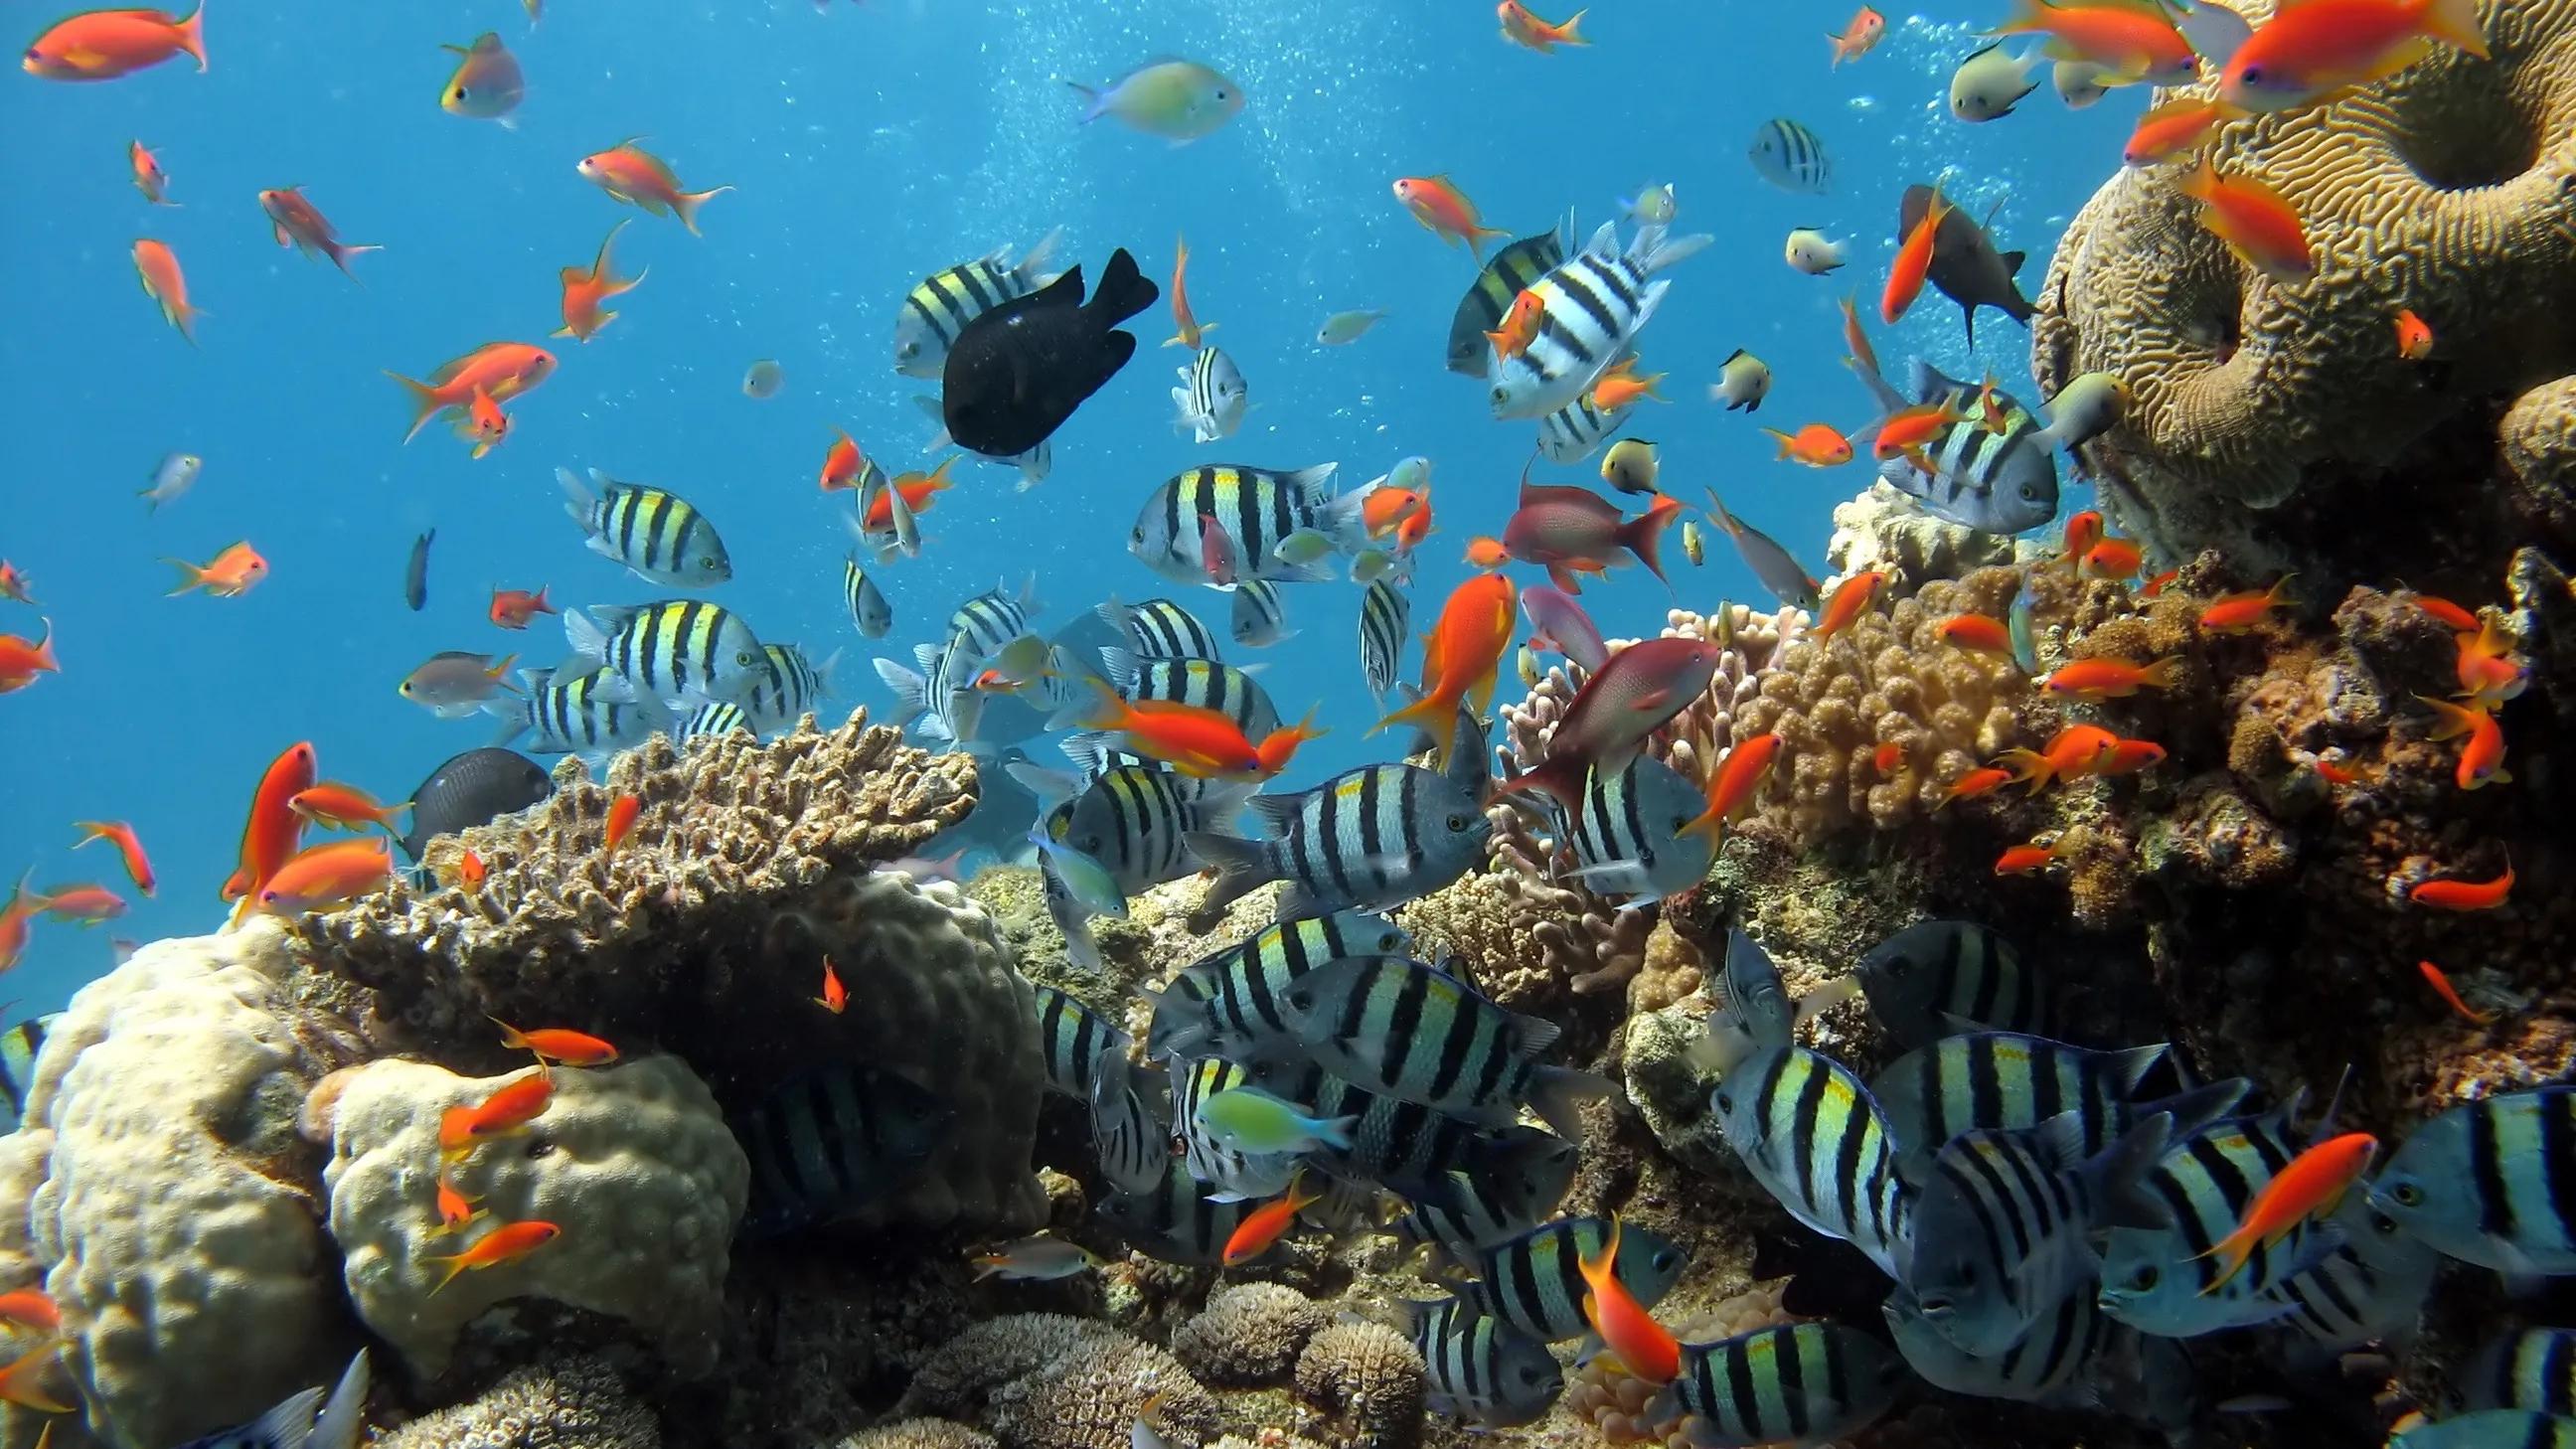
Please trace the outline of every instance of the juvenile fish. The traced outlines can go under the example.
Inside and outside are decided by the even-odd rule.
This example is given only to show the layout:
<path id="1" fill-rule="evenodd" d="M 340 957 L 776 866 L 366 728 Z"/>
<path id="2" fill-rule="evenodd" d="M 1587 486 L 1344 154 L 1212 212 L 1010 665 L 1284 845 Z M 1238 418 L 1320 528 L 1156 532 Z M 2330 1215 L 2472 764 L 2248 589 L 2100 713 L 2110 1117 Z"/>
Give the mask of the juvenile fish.
<path id="1" fill-rule="evenodd" d="M 871 639 L 883 638 L 890 630 L 893 620 L 891 605 L 877 585 L 866 574 L 854 553 L 845 557 L 844 596 L 853 625 L 862 636 Z"/>
<path id="2" fill-rule="evenodd" d="M 1771 390 L 1773 379 L 1770 367 L 1759 358 L 1740 348 L 1732 352 L 1721 365 L 1720 380 L 1709 388 L 1710 401 L 1721 403 L 1728 410 L 1757 411 Z"/>
<path id="3" fill-rule="evenodd" d="M 417 536 L 409 552 L 405 573 L 404 596 L 409 608 L 416 613 L 422 611 L 426 604 L 426 580 L 429 550 L 435 535 L 435 528 Z"/>
<path id="4" fill-rule="evenodd" d="M 1107 1265 L 1088 1248 L 1042 1233 L 1007 1244 L 990 1253 L 973 1256 L 969 1261 L 974 1269 L 972 1282 L 996 1276 L 1008 1281 L 1050 1281 L 1072 1277 Z"/>
<path id="5" fill-rule="evenodd" d="M 500 657 L 463 651 L 441 651 L 417 667 L 397 685 L 400 696 L 423 707 L 442 719 L 460 719 L 484 710 L 499 689 L 516 655 Z"/>
<path id="6" fill-rule="evenodd" d="M 1284 601 L 1276 584 L 1263 578 L 1245 581 L 1235 590 L 1232 608 L 1231 632 L 1236 642 L 1252 648 L 1268 647 L 1294 637 L 1296 631 L 1285 628 Z"/>
<path id="7" fill-rule="evenodd" d="M 1179 415 L 1175 425 L 1192 430 L 1196 442 L 1207 443 L 1231 437 L 1239 428 L 1249 404 L 1248 387 L 1237 364 L 1220 349 L 1211 346 L 1197 350 L 1190 363 L 1176 370 L 1182 385 L 1172 389 L 1171 396 Z"/>
<path id="8" fill-rule="evenodd" d="M 174 501 L 192 488 L 202 472 L 203 460 L 199 455 L 179 452 L 166 454 L 155 467 L 150 486 L 139 493 L 155 513 L 162 504 Z"/>
<path id="9" fill-rule="evenodd" d="M 1772 185 L 1789 192 L 1814 195 L 1828 191 L 1832 174 L 1832 160 L 1821 139 L 1809 128 L 1792 118 L 1780 117 L 1766 121 L 1757 128 L 1747 153 L 1755 172 Z"/>
<path id="10" fill-rule="evenodd" d="M 1400 671 L 1402 655 L 1409 640 L 1410 600 L 1389 581 L 1382 577 L 1369 582 L 1359 612 L 1359 644 L 1365 679 L 1372 697 L 1383 697 L 1395 684 Z"/>

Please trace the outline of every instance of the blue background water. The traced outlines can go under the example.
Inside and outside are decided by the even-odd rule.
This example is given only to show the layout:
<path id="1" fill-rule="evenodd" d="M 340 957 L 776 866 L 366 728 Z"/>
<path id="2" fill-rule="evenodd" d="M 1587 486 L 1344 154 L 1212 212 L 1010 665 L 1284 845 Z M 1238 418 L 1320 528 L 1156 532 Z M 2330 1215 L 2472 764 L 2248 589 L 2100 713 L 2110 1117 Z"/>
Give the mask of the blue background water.
<path id="1" fill-rule="evenodd" d="M 440 722 L 393 692 L 410 667 L 442 648 L 561 655 L 555 620 L 510 635 L 485 621 L 490 588 L 549 586 L 562 604 L 644 601 L 658 592 L 584 550 L 552 477 L 566 463 L 675 488 L 719 523 L 736 569 L 717 597 L 767 638 L 844 651 L 844 702 L 885 702 L 865 655 L 932 637 L 963 596 L 1034 568 L 1053 628 L 1101 598 L 1171 592 L 1123 549 L 1128 526 L 1157 482 L 1197 461 L 1295 467 L 1335 459 L 1352 487 L 1411 452 L 1434 458 L 1438 526 L 1411 594 L 1420 629 L 1459 578 L 1467 538 L 1501 529 L 1533 430 L 1487 417 L 1480 383 L 1440 369 L 1448 322 L 1475 264 L 1418 227 L 1387 193 L 1393 177 L 1446 172 L 1516 235 L 1576 208 L 1585 235 L 1644 179 L 1677 183 L 1684 231 L 1715 232 L 1641 340 L 1673 403 L 1642 408 L 1632 430 L 1663 443 L 1667 483 L 1693 502 L 1706 481 L 1821 574 L 1830 507 L 1867 483 L 1862 466 L 1821 473 L 1774 462 L 1758 424 L 1864 423 L 1868 401 L 1840 366 L 1838 296 L 1878 291 L 1903 185 L 1936 176 L 2032 259 L 2022 279 L 2036 293 L 2051 240 L 2111 165 L 2138 99 L 2068 114 L 2045 87 L 2004 122 L 1970 128 L 1947 115 L 1945 85 L 1989 6 L 1895 14 L 1877 52 L 1834 71 L 1821 35 L 1850 9 L 1616 0 L 1585 21 L 1596 47 L 1542 58 L 1499 40 L 1490 4 L 992 3 L 556 0 L 533 31 L 516 0 L 431 9 L 215 0 L 206 76 L 182 62 L 104 85 L 0 80 L 9 218 L 0 235 L 0 436 L 8 439 L 0 554 L 31 575 L 66 669 L 0 701 L 0 874 L 125 884 L 105 846 L 69 855 L 74 819 L 132 819 L 155 855 L 162 892 L 103 931 L 43 922 L 6 995 L 43 1010 L 109 964 L 109 942 L 208 929 L 256 776 L 286 742 L 314 739 L 325 773 L 400 799 L 437 761 L 489 738 L 489 721 Z M 1121 243 L 1160 281 L 1186 232 L 1193 303 L 1247 376 L 1257 406 L 1236 439 L 1199 448 L 1171 428 L 1169 312 L 1139 318 L 1140 357 L 1057 436 L 1055 475 L 1028 494 L 1002 469 L 971 468 L 926 518 L 928 552 L 878 573 L 898 612 L 887 641 L 858 640 L 839 601 L 847 503 L 812 481 L 837 424 L 895 469 L 914 467 L 927 429 L 889 355 L 898 303 L 922 274 L 1060 226 L 1091 276 Z M 1305 749 L 1283 787 L 1387 754 L 1355 665 L 1356 587 L 1290 589 L 1295 639 L 1268 651 L 1265 684 L 1291 718 L 1316 701 L 1333 734 Z M 380 368 L 416 374 L 493 339 L 541 341 L 562 359 L 554 379 L 513 406 L 513 435 L 480 463 L 438 426 L 404 447 L 405 401 Z M 1229 129 L 1182 149 L 1080 114 L 1065 78 L 1102 82 L 1165 52 L 1201 58 L 1241 83 L 1251 103 Z M 703 212 L 704 238 L 614 204 L 573 172 L 578 157 L 641 133 L 690 188 L 734 185 Z M 1989 311 L 1972 361 L 1952 306 L 1932 293 L 1878 349 L 2027 387 L 2026 333 Z M 515 131 L 443 114 L 435 100 L 459 46 L 488 26 L 522 58 L 530 88 Z M 652 271 L 594 343 L 557 340 L 559 277 L 627 216 L 620 269 Z M 254 193 L 299 183 L 348 239 L 387 247 L 354 263 L 363 285 L 274 245 Z M 1837 163 L 1829 196 L 1792 196 L 1756 180 L 1744 152 L 1759 122 L 1785 113 L 1819 131 Z M 127 250 L 138 235 L 173 244 L 204 316 L 191 349 L 137 292 Z M 274 569 L 246 598 L 165 597 L 171 555 L 201 561 L 246 536 Z M 1653 632 L 1671 598 L 1638 569 L 1583 595 L 1608 634 Z M 1667 550 L 1679 602 L 1763 597 L 1714 529 L 1705 569 Z M 1757 418 L 1717 410 L 1703 390 L 1737 346 L 1768 359 L 1778 386 Z M 1848 271 L 1820 281 L 1784 267 L 1781 238 L 1800 223 L 1856 240 Z M 133 495 L 166 450 L 206 457 L 196 491 L 151 517 Z M 127 140 L 154 148 L 184 209 L 150 208 L 129 183 Z M 413 535 L 436 526 L 427 612 L 405 609 L 400 578 Z M 1395 314 L 1353 347 L 1312 345 L 1326 314 L 1363 306 Z M 767 403 L 740 393 L 745 365 L 780 358 L 788 385 Z M 34 635 L 40 611 L 0 603 L 0 631 Z M 1228 598 L 1200 589 L 1186 598 L 1222 634 Z M 1593 464 L 1538 476 L 1590 482 Z"/>

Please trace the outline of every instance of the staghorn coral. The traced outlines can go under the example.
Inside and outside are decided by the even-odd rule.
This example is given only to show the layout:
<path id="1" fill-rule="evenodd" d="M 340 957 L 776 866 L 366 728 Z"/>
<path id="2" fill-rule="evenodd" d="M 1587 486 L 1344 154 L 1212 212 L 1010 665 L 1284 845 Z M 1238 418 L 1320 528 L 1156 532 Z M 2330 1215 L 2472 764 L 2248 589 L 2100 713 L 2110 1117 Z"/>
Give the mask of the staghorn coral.
<path id="1" fill-rule="evenodd" d="M 660 1449 L 663 1439 L 656 1416 L 634 1400 L 620 1376 L 602 1358 L 582 1355 L 516 1370 L 472 1400 L 429 1414 L 375 1441 L 376 1449 Z"/>
<path id="2" fill-rule="evenodd" d="M 1323 1313 L 1301 1293 L 1281 1284 L 1262 1282 L 1228 1286 L 1211 1295 L 1204 1309 L 1172 1334 L 1173 1353 L 1207 1382 L 1232 1388 L 1268 1384 L 1283 1380 L 1297 1363 L 1300 1352 L 1325 1322 Z"/>
<path id="3" fill-rule="evenodd" d="M 1212 1437 L 1217 1422 L 1217 1404 L 1171 1355 L 1107 1324 L 1060 1315 L 1032 1313 L 1003 1316 L 970 1327 L 928 1358 L 894 1410 L 896 1416 L 924 1413 L 975 1420 L 1010 1449 L 1115 1449 L 1128 1444 L 1137 1416 L 1152 1399 L 1160 1420 L 1185 1442 Z"/>
<path id="4" fill-rule="evenodd" d="M 2174 167 L 2121 170 L 2098 190 L 2057 247 L 2033 333 L 2033 373 L 2048 395 L 2086 370 L 2115 372 L 2133 389 L 2126 422 L 2092 449 L 2107 475 L 2106 504 L 2118 523 L 2178 558 L 2215 544 L 2242 563 L 2305 568 L 2307 556 L 2347 557 L 2372 522 L 2397 514 L 2410 526 L 2388 539 L 2390 563 L 2423 563 L 2423 512 L 2405 506 L 2416 480 L 2382 474 L 2387 461 L 2452 418 L 2479 426 L 2478 398 L 2504 399 L 2576 367 L 2576 345 L 2555 321 L 2576 305 L 2576 73 L 2564 60 L 2576 22 L 2569 0 L 2479 0 L 2492 62 L 2444 48 L 2394 77 L 2328 106 L 2235 121 L 2220 129 L 2208 153 L 2223 172 L 2257 176 L 2277 188 L 2304 218 L 2318 268 L 2314 280 L 2286 287 L 2255 275 L 2199 224 Z M 2541 497 L 2540 518 L 2566 518 L 2564 427 L 2526 414 L 2505 429 L 2525 486 Z M 2410 307 L 2438 329 L 2434 368 L 2396 356 L 2390 319 Z M 2468 499 L 2459 522 L 2475 548 L 2492 549 L 2500 519 L 2484 499 Z M 2332 504 L 2261 518 L 2313 480 L 2331 486 Z M 2275 7 L 2247 0 L 2235 7 L 2259 21 Z M 2391 506 L 2380 519 L 2364 500 L 2374 488 Z"/>
<path id="5" fill-rule="evenodd" d="M 678 1059 L 655 1055 L 597 1069 L 556 1071 L 545 1111 L 523 1133 L 479 1147 L 458 1164 L 443 1165 L 439 1136 L 442 1113 L 491 1095 L 500 1080 L 460 1077 L 432 1065 L 386 1058 L 360 1067 L 342 1087 L 331 1115 L 333 1159 L 326 1171 L 332 1235 L 344 1256 L 343 1277 L 361 1319 L 426 1379 L 443 1373 L 466 1325 L 502 1301 L 542 1299 L 627 1320 L 682 1374 L 701 1374 L 714 1362 L 729 1241 L 742 1215 L 750 1167 L 703 1084 Z M 451 1282 L 441 1255 L 457 1254 L 503 1223 L 552 1222 L 562 1235 L 516 1261 L 459 1275 Z M 443 1229 L 434 1199 L 441 1171 L 488 1219 L 454 1232 Z"/>
<path id="6" fill-rule="evenodd" d="M 1934 581 L 1886 610 L 1865 609 L 1846 631 L 1830 640 L 1801 639 L 1782 648 L 1775 666 L 1762 671 L 1757 693 L 1732 713 L 1732 743 L 1775 732 L 1785 747 L 1763 796 L 1762 823 L 1791 840 L 1810 842 L 1854 826 L 1899 827 L 1940 807 L 1943 788 L 2006 749 L 2031 743 L 2042 734 L 2040 702 L 2012 662 L 1948 645 L 1934 633 L 1940 621 L 1958 613 L 2003 616 L 2021 580 L 2014 569 L 1980 568 L 1962 581 Z M 1881 772 L 1873 755 L 1881 745 L 1894 745 L 1903 753 L 1893 770 Z"/>
<path id="7" fill-rule="evenodd" d="M 1985 533 L 1938 519 L 1882 480 L 1832 510 L 1834 529 L 1825 548 L 1829 568 L 1842 577 L 1873 569 L 1888 572 L 1898 593 L 1911 593 L 1934 579 L 1958 579 L 1977 568 L 2014 563 L 2016 546 L 2009 536 Z"/>
<path id="8" fill-rule="evenodd" d="M 1299 1395 L 1329 1413 L 1321 1438 L 1338 1449 L 1407 1449 L 1418 1441 L 1422 1425 L 1426 1370 L 1420 1355 L 1400 1332 L 1372 1321 L 1335 1324 L 1316 1333 L 1297 1360 L 1295 1375 Z"/>

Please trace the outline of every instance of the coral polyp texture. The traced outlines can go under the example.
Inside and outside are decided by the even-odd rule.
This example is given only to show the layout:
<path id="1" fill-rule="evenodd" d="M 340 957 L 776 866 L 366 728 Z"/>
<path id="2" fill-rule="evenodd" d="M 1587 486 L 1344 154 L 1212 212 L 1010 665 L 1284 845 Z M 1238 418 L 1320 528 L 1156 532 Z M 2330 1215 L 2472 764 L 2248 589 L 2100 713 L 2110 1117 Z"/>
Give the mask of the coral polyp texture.
<path id="1" fill-rule="evenodd" d="M 2571 537 L 2566 375 L 2576 367 L 2576 340 L 2554 321 L 2576 307 L 2576 73 L 2564 59 L 2576 32 L 2576 2 L 2480 0 L 2492 62 L 2444 46 L 2399 74 L 2325 106 L 2236 120 L 2221 127 L 2206 154 L 2221 172 L 2268 182 L 2300 213 L 2313 248 L 2316 276 L 2287 286 L 2256 274 L 2201 225 L 2178 183 L 2188 163 L 2121 170 L 2075 218 L 2054 257 L 2033 335 L 2033 370 L 2045 397 L 2085 371 L 2116 373 L 2133 392 L 2125 424 L 2094 446 L 2114 520 L 2179 560 L 2216 545 L 2245 567 L 2306 567 L 2308 559 L 2380 560 L 2425 573 L 2428 554 L 2459 549 L 2484 572 L 2502 564 L 2495 540 L 2537 522 Z M 2467 481 L 2495 466 L 2494 412 L 2507 403 L 2503 452 L 2522 488 L 2457 488 L 2442 519 L 2407 506 L 2422 471 Z M 2433 356 L 2417 362 L 2399 355 L 2394 325 L 2410 309 L 2435 329 Z M 2454 423 L 2459 446 L 2408 453 Z M 2236 7 L 2258 22 L 2275 7 L 2257 0 Z M 2456 538 L 2427 539 L 2427 520 Z M 2158 96 L 2212 94 L 2210 85 Z"/>

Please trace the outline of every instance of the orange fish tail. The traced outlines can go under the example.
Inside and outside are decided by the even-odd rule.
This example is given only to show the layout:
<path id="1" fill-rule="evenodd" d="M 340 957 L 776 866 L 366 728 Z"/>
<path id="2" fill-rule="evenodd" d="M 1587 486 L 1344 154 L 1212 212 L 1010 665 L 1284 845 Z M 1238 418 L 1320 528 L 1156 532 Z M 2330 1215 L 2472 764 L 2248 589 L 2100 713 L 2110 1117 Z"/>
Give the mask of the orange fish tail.
<path id="1" fill-rule="evenodd" d="M 2425 33 L 2483 60 L 2491 58 L 2474 0 L 2427 0 L 2421 19 Z"/>
<path id="2" fill-rule="evenodd" d="M 2170 656 L 2151 662 L 2141 673 L 2140 678 L 2142 682 L 2160 689 L 2172 689 L 2180 683 L 2184 661 L 2181 656 Z"/>
<path id="3" fill-rule="evenodd" d="M 674 195 L 673 210 L 693 235 L 701 235 L 697 223 L 697 212 L 707 200 L 733 190 L 732 186 L 720 186 L 696 193 L 678 192 Z"/>
<path id="4" fill-rule="evenodd" d="M 206 570 L 197 565 L 182 559 L 166 557 L 162 561 L 179 569 L 183 578 L 177 586 L 167 591 L 165 597 L 176 597 L 207 585 L 210 580 Z"/>
<path id="5" fill-rule="evenodd" d="M 1997 760 L 1997 765 L 2009 769 L 2013 781 L 2026 783 L 2030 794 L 2038 794 L 2053 778 L 2054 770 L 2043 755 L 2025 748 L 2016 748 L 2005 751 Z"/>
<path id="6" fill-rule="evenodd" d="M 203 24 L 204 5 L 201 0 L 198 8 L 175 26 L 175 36 L 181 49 L 197 60 L 201 75 L 208 70 L 209 65 L 204 43 Z M 2470 21 L 2474 27 L 2474 10 Z"/>
<path id="7" fill-rule="evenodd" d="M 1374 725 L 1368 733 L 1373 734 L 1401 725 L 1413 727 L 1429 735 L 1434 741 L 1432 755 L 1435 769 L 1446 765 L 1449 729 L 1459 700 L 1445 689 L 1436 688 L 1419 699 L 1389 714 Z"/>
<path id="8" fill-rule="evenodd" d="M 413 378 L 386 370 L 385 375 L 394 380 L 404 388 L 415 410 L 413 418 L 404 439 L 407 444 L 445 406 L 434 388 Z"/>

